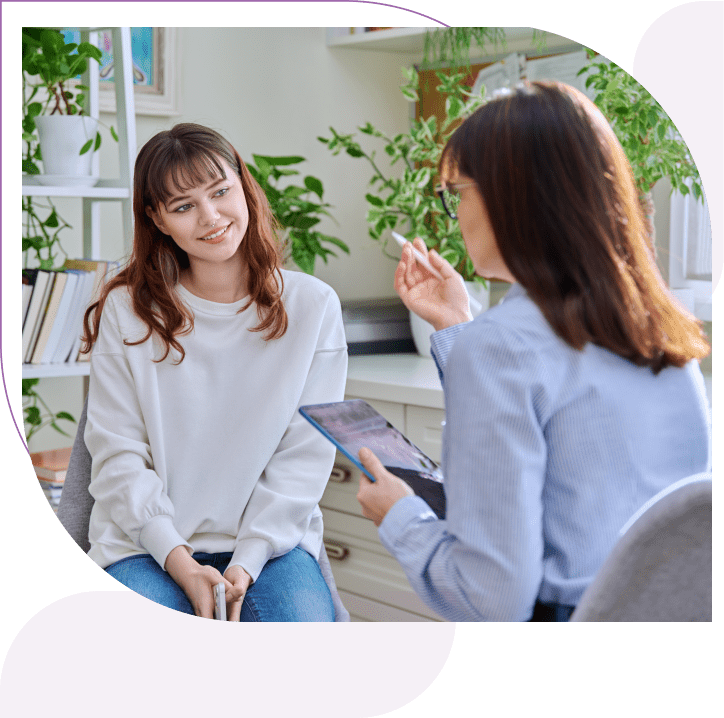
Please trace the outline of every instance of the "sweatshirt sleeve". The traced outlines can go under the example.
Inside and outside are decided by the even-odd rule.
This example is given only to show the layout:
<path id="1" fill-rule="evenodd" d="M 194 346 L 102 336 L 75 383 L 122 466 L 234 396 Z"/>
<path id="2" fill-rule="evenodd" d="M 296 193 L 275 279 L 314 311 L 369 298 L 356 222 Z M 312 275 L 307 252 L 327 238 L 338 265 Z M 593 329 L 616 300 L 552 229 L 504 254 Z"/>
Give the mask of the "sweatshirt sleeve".
<path id="1" fill-rule="evenodd" d="M 419 497 L 407 497 L 395 503 L 378 529 L 381 541 L 402 566 L 415 592 L 435 611 L 450 621 L 525 621 L 530 617 L 542 577 L 543 545 L 542 491 L 546 468 L 547 448 L 541 420 L 544 392 L 539 359 L 529 345 L 505 327 L 490 323 L 460 335 L 447 359 L 445 382 L 446 420 L 443 455 L 447 504 L 446 520 L 439 520 Z"/>
<path id="2" fill-rule="evenodd" d="M 296 409 L 282 439 L 254 488 L 242 517 L 235 547 L 229 566 L 240 564 L 255 581 L 269 558 L 286 553 L 300 543 L 307 530 L 311 516 L 325 489 L 334 463 L 335 447 L 297 411 L 303 405 L 341 401 L 344 397 L 348 358 L 340 305 L 337 296 L 330 293 L 325 309 L 318 342 L 311 361 Z"/>
<path id="3" fill-rule="evenodd" d="M 155 471 L 147 433 L 137 395 L 137 390 L 124 348 L 119 311 L 112 292 L 104 307 L 98 339 L 92 353 L 88 403 L 87 422 L 84 437 L 92 459 L 90 493 L 115 524 L 128 535 L 138 548 L 150 554 L 163 568 L 169 551 L 182 544 L 191 554 L 192 548 L 174 527 L 174 509 L 161 479 Z"/>

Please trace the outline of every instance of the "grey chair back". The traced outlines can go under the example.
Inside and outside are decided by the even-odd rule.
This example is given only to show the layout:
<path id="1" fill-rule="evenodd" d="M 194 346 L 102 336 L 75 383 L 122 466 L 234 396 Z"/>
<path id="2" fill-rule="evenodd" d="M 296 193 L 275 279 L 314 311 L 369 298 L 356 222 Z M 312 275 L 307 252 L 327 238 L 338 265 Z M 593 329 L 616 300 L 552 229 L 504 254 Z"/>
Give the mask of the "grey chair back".
<path id="1" fill-rule="evenodd" d="M 90 545 L 88 537 L 90 516 L 94 501 L 89 491 L 92 459 L 84 441 L 84 435 L 87 416 L 87 401 L 86 399 L 79 421 L 57 514 L 60 521 L 71 536 L 84 552 L 88 552 Z M 319 561 L 322 574 L 331 592 L 337 622 L 350 622 L 350 616 L 339 595 L 325 548 L 322 546 Z"/>
<path id="2" fill-rule="evenodd" d="M 676 483 L 649 500 L 626 524 L 615 547 L 582 597 L 570 620 L 578 622 L 600 622 L 711 621 L 712 607 L 712 481 L 710 473 L 693 475 Z"/>

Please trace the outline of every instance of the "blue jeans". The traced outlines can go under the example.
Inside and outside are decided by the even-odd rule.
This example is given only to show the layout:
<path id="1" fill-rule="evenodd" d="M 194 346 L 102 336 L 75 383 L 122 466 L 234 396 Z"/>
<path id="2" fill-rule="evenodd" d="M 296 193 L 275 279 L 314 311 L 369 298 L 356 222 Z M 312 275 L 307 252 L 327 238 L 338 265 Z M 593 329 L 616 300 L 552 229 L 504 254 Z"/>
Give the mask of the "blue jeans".
<path id="1" fill-rule="evenodd" d="M 241 622 L 334 622 L 335 613 L 330 592 L 317 562 L 309 553 L 298 547 L 284 555 L 268 560 L 256 582 L 252 583 L 244 598 L 240 618 Z M 169 608 L 193 615 L 194 611 L 184 592 L 150 555 L 144 554 L 124 558 L 107 567 L 106 571 L 117 580 L 140 595 Z M 194 553 L 193 558 L 202 565 L 211 565 L 223 574 L 231 558 L 232 553 Z"/>

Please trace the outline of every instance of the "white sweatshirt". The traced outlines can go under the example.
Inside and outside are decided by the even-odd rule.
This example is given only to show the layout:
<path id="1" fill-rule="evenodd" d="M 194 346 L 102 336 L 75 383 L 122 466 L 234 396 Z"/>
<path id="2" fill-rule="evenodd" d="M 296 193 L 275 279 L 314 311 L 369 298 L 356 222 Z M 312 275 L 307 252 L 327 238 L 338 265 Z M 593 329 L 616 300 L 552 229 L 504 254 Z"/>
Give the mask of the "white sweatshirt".
<path id="1" fill-rule="evenodd" d="M 98 339 L 92 354 L 85 440 L 93 460 L 90 491 L 95 500 L 90 522 L 90 555 L 102 568 L 131 555 L 150 554 L 163 567 L 169 552 L 179 544 L 194 552 L 234 552 L 229 565 L 239 564 L 256 580 L 266 561 L 300 546 L 318 558 L 322 540 L 322 518 L 318 505 L 333 466 L 335 448 L 297 412 L 300 405 L 343 400 L 347 365 L 347 350 L 339 300 L 331 288 L 307 274 L 283 270 L 284 300 L 290 324 L 283 338 L 265 341 L 262 333 L 247 331 L 259 323 L 255 304 L 240 314 L 236 313 L 247 300 L 225 305 L 201 299 L 178 284 L 177 291 L 194 312 L 194 332 L 178 338 L 187 353 L 182 363 L 174 365 L 179 355 L 174 351 L 161 363 L 151 361 L 164 355 L 157 337 L 135 346 L 124 345 L 123 339 L 137 340 L 147 332 L 145 326 L 132 312 L 127 288 L 111 291 L 102 314 Z"/>

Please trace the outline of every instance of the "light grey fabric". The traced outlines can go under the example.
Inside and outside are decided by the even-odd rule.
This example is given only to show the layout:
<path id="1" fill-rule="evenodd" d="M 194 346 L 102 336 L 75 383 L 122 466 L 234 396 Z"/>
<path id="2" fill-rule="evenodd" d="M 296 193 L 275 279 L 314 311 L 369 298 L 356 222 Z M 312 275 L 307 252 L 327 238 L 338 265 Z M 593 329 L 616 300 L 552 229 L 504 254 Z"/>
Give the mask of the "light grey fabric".
<path id="1" fill-rule="evenodd" d="M 91 457 L 84 440 L 87 410 L 87 400 L 79 419 L 78 428 L 73 446 L 57 515 L 64 527 L 85 553 L 89 550 L 88 532 L 90 515 L 94 500 L 88 490 L 91 474 Z M 322 546 L 319 561 L 322 574 L 331 592 L 337 622 L 350 622 L 350 616 L 343 604 L 339 595 L 325 548 Z"/>
<path id="2" fill-rule="evenodd" d="M 593 622 L 711 621 L 712 605 L 712 482 L 710 472 L 687 478 L 662 491 L 643 506 L 626 525 L 617 544 L 582 597 L 570 620 Z"/>

